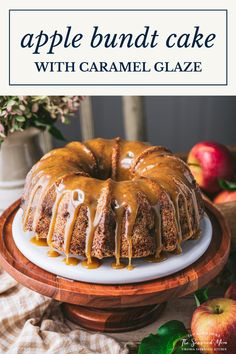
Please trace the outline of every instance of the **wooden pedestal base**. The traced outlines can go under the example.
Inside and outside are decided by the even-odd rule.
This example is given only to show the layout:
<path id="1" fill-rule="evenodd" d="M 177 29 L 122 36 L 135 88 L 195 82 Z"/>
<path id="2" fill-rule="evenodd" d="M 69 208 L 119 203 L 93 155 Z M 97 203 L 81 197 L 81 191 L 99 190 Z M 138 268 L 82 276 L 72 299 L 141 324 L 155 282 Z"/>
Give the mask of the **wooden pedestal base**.
<path id="1" fill-rule="evenodd" d="M 51 297 L 64 303 L 63 308 L 65 315 L 71 320 L 88 329 L 109 332 L 129 331 L 140 328 L 154 321 L 164 306 L 165 302 L 173 298 L 185 296 L 204 286 L 217 276 L 227 262 L 231 240 L 229 228 L 223 216 L 210 202 L 206 201 L 205 205 L 213 227 L 213 237 L 208 249 L 200 259 L 185 269 L 176 273 L 160 279 L 139 283 L 119 285 L 90 284 L 59 277 L 36 266 L 23 256 L 16 246 L 12 234 L 12 222 L 21 202 L 17 201 L 3 213 L 0 219 L 0 263 L 8 273 L 25 286 L 46 296 Z"/>
<path id="2" fill-rule="evenodd" d="M 165 307 L 165 303 L 154 305 L 130 308 L 116 309 L 105 309 L 91 308 L 65 303 L 61 305 L 62 307 L 64 315 L 70 320 L 79 325 L 93 331 L 112 332 L 118 332 L 129 331 L 133 330 L 138 329 L 147 325 L 154 321 Z"/>

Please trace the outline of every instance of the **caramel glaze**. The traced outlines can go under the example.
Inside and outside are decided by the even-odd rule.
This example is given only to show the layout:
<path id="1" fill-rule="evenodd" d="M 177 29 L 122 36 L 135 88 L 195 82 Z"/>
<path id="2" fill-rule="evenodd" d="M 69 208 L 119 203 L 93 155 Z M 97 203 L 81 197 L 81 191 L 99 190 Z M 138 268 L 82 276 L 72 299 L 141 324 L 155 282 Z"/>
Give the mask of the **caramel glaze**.
<path id="1" fill-rule="evenodd" d="M 100 267 L 101 265 L 101 261 L 92 259 L 89 260 L 87 259 L 83 261 L 81 262 L 83 263 L 81 263 L 84 268 L 91 269 L 95 269 Z"/>
<path id="2" fill-rule="evenodd" d="M 71 266 L 75 266 L 79 264 L 80 262 L 81 261 L 77 258 L 73 257 L 67 257 L 63 259 L 62 262 L 63 262 L 67 265 Z"/>
<path id="3" fill-rule="evenodd" d="M 116 270 L 118 269 L 122 269 L 126 268 L 126 264 L 125 264 L 121 262 L 120 261 L 118 265 L 117 262 L 113 262 L 112 264 L 112 268 Z"/>
<path id="4" fill-rule="evenodd" d="M 41 246 L 48 246 L 47 241 L 48 240 L 38 238 L 37 236 L 33 236 L 30 240 L 30 242 L 34 244 L 34 245 Z"/>
<path id="5" fill-rule="evenodd" d="M 64 242 L 63 249 L 66 256 L 67 263 L 74 258 L 69 257 L 72 235 L 79 212 L 82 205 L 87 207 L 88 224 L 86 233 L 85 248 L 86 261 L 81 262 L 83 266 L 90 269 L 97 268 L 101 263 L 92 259 L 92 251 L 94 234 L 102 215 L 102 210 L 98 206 L 99 197 L 109 188 L 114 202 L 113 212 L 115 217 L 116 226 L 115 231 L 115 247 L 114 254 L 116 261 L 112 266 L 117 270 L 125 266 L 120 262 L 121 252 L 121 238 L 123 232 L 128 244 L 128 269 L 132 269 L 132 234 L 138 211 L 139 204 L 137 198 L 139 192 L 144 193 L 153 209 L 155 220 L 156 254 L 152 260 L 159 261 L 163 258 L 161 254 L 163 250 L 161 217 L 160 194 L 165 193 L 174 212 L 174 217 L 178 235 L 175 249 L 181 253 L 182 234 L 179 211 L 179 199 L 183 200 L 189 229 L 188 238 L 194 236 L 188 202 L 188 196 L 191 196 L 194 212 L 195 230 L 199 228 L 200 218 L 198 200 L 196 193 L 195 183 L 188 167 L 182 160 L 172 155 L 170 151 L 160 146 L 151 147 L 141 142 L 127 142 L 117 138 L 112 140 L 96 139 L 88 141 L 84 144 L 77 142 L 70 143 L 64 148 L 54 150 L 45 155 L 33 168 L 27 177 L 24 200 L 28 200 L 24 207 L 23 224 L 26 230 L 31 208 L 35 208 L 32 230 L 36 229 L 41 213 L 41 206 L 45 197 L 52 187 L 56 188 L 56 199 L 53 206 L 51 219 L 46 240 L 39 240 L 52 247 L 59 206 L 64 197 L 69 195 L 68 215 L 64 232 Z M 126 219 L 125 230 L 122 230 L 122 223 L 124 217 Z M 34 196 L 40 191 L 40 201 Z"/>
<path id="6" fill-rule="evenodd" d="M 48 256 L 53 258 L 61 256 L 60 255 L 60 253 L 52 249 L 49 249 L 49 251 L 47 253 Z"/>

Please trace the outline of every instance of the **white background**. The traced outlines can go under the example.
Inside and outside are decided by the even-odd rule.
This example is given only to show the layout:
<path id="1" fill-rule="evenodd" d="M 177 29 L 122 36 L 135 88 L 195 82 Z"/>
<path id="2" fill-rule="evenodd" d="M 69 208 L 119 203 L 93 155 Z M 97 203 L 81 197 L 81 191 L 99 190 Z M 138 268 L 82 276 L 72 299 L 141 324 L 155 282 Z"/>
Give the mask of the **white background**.
<path id="1" fill-rule="evenodd" d="M 89 74 L 73 73 L 36 75 L 36 71 L 32 63 L 32 53 L 28 50 L 22 50 L 14 44 L 11 50 L 12 82 L 39 83 L 51 82 L 58 83 L 75 82 L 92 83 L 96 82 L 135 83 L 172 83 L 176 80 L 180 81 L 180 75 L 183 83 L 223 83 L 225 79 L 225 27 L 223 21 L 224 14 L 220 12 L 211 13 L 205 12 L 181 13 L 183 18 L 177 19 L 176 13 L 166 13 L 160 16 L 160 12 L 148 13 L 148 22 L 144 18 L 141 12 L 132 13 L 132 17 L 127 11 L 120 21 L 115 12 L 109 13 L 89 13 L 89 21 L 85 15 L 81 16 L 76 12 L 66 16 L 59 12 L 52 16 L 48 13 L 44 13 L 44 23 L 40 25 L 44 29 L 59 29 L 71 24 L 75 29 L 80 23 L 83 31 L 91 31 L 91 25 L 102 24 L 103 32 L 129 32 L 131 24 L 136 33 L 142 31 L 144 25 L 150 25 L 152 29 L 160 29 L 160 40 L 165 39 L 170 32 L 186 32 L 195 25 L 199 25 L 207 33 L 217 32 L 216 45 L 211 49 L 165 49 L 164 44 L 154 49 L 117 49 L 91 50 L 85 43 L 79 48 L 71 51 L 63 50 L 54 55 L 52 60 L 61 60 L 76 61 L 76 56 L 80 62 L 88 57 L 94 60 L 114 60 L 121 61 L 132 60 L 141 61 L 149 56 L 148 62 L 161 61 L 203 61 L 203 74 L 196 73 L 192 74 L 180 73 L 158 73 L 146 74 L 142 73 L 120 74 Z M 8 57 L 8 9 L 25 8 L 37 9 L 42 8 L 115 8 L 138 8 L 143 9 L 144 1 L 99 1 L 99 6 L 97 1 L 57 1 L 51 0 L 31 1 L 3 0 L 0 5 L 1 9 L 0 18 L 1 27 L 0 36 L 1 43 L 0 70 L 1 75 L 0 94 L 57 94 L 114 95 L 138 94 L 147 95 L 215 95 L 236 95 L 235 44 L 235 39 L 232 33 L 236 33 L 235 0 L 223 1 L 184 1 L 178 0 L 178 7 L 176 1 L 154 1 L 145 1 L 145 9 L 151 8 L 162 9 L 224 9 L 228 8 L 229 14 L 229 81 L 228 86 L 126 86 L 72 86 L 57 86 L 53 87 L 47 86 L 8 86 L 8 68 L 9 64 Z M 14 32 L 13 41 L 17 43 L 22 33 L 39 29 L 40 20 L 39 15 L 35 12 L 28 19 L 22 17 L 25 13 L 17 13 L 18 18 L 13 22 Z M 38 60 L 48 60 L 48 56 L 38 56 Z"/>
<path id="2" fill-rule="evenodd" d="M 11 34 L 10 38 L 11 48 L 11 84 L 68 84 L 138 84 L 222 84 L 226 83 L 226 16 L 225 12 L 168 11 L 164 12 L 148 11 L 103 11 L 84 12 L 78 11 L 36 11 L 18 12 L 11 12 Z M 46 72 L 38 72 L 35 62 L 48 61 L 69 62 L 89 62 L 89 67 L 94 61 L 99 68 L 99 62 L 104 61 L 109 64 L 113 62 L 118 63 L 131 61 L 146 62 L 151 72 L 84 72 L 78 71 L 74 73 Z M 99 27 L 98 32 L 103 35 L 108 34 L 132 33 L 134 37 L 145 31 L 145 25 L 149 25 L 149 35 L 156 29 L 159 34 L 157 47 L 153 48 L 118 47 L 112 48 L 105 48 L 103 43 L 96 48 L 90 47 L 90 43 L 95 25 Z M 69 47 L 64 49 L 62 44 L 54 49 L 54 54 L 47 54 L 50 47 L 48 43 L 39 49 L 40 54 L 33 54 L 35 48 L 22 48 L 20 44 L 23 37 L 29 33 L 39 34 L 41 29 L 50 36 L 57 30 L 65 39 L 68 23 L 71 27 L 71 38 L 78 33 L 82 33 L 84 36 L 81 41 L 81 46 L 77 48 Z M 191 39 L 195 31 L 195 25 L 199 26 L 199 32 L 203 33 L 205 38 L 212 33 L 217 34 L 211 48 L 202 47 L 188 48 L 168 48 L 165 41 L 171 33 L 191 33 Z M 202 62 L 202 72 L 156 72 L 153 67 L 157 61 L 169 62 L 171 69 L 175 67 L 177 62 Z M 147 42 L 151 41 L 150 35 Z M 37 40 L 33 39 L 34 44 Z"/>

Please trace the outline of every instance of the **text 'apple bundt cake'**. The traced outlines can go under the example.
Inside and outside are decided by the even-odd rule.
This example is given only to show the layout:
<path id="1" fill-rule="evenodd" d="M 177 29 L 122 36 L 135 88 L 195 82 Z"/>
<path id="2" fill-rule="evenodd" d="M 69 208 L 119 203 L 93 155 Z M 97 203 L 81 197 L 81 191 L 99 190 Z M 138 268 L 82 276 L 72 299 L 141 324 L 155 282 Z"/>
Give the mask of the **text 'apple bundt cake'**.
<path id="1" fill-rule="evenodd" d="M 46 239 L 50 247 L 64 253 L 67 257 L 72 254 L 86 257 L 87 265 L 92 264 L 94 258 L 101 259 L 107 257 L 115 257 L 115 265 L 118 269 L 122 265 L 120 257 L 128 258 L 130 267 L 132 258 L 151 256 L 155 259 L 159 259 L 164 252 L 181 251 L 181 244 L 183 240 L 196 238 L 200 232 L 200 221 L 203 214 L 203 204 L 200 191 L 187 165 L 165 148 L 160 146 L 150 146 L 141 142 L 126 141 L 119 138 L 108 140 L 99 138 L 83 142 L 71 142 L 63 148 L 53 150 L 45 155 L 40 161 L 33 166 L 27 177 L 21 206 L 23 210 L 23 224 L 25 230 L 34 231 L 39 239 Z"/>

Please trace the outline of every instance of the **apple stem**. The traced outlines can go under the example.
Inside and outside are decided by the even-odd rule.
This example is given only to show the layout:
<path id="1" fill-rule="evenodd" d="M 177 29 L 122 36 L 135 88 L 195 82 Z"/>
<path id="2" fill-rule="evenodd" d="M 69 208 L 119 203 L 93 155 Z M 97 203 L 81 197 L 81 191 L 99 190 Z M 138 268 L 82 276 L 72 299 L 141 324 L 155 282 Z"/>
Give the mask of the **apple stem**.
<path id="1" fill-rule="evenodd" d="M 221 309 L 219 305 L 215 306 L 215 313 L 217 314 L 221 314 L 223 311 Z"/>

